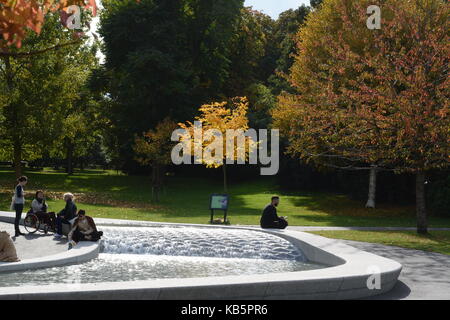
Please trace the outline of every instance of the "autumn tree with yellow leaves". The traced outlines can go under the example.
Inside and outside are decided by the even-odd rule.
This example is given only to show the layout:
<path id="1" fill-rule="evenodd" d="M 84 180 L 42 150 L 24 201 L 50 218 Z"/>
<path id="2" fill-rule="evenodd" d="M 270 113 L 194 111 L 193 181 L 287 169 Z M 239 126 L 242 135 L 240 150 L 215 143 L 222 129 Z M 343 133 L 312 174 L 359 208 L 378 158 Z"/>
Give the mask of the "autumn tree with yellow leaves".
<path id="1" fill-rule="evenodd" d="M 208 168 L 217 168 L 222 167 L 223 170 L 224 192 L 227 192 L 227 176 L 226 169 L 227 165 L 236 162 L 243 165 L 249 158 L 252 152 L 256 151 L 257 143 L 256 137 L 246 135 L 246 131 L 249 129 L 248 124 L 247 112 L 249 105 L 246 97 L 235 97 L 229 102 L 225 101 L 202 105 L 199 109 L 200 114 L 194 123 L 188 121 L 186 124 L 180 123 L 180 127 L 185 130 L 185 134 L 181 135 L 180 140 L 188 144 L 192 147 L 187 149 L 189 155 L 194 156 L 196 163 L 202 163 Z"/>

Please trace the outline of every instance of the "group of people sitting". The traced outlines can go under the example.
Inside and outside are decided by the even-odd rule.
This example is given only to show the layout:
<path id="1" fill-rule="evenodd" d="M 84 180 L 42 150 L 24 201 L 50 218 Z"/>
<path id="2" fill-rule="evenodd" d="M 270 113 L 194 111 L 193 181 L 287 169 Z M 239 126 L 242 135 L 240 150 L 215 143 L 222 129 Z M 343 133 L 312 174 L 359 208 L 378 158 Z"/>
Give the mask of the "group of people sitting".
<path id="1" fill-rule="evenodd" d="M 54 239 L 60 239 L 63 235 L 63 225 L 68 225 L 69 229 L 68 237 L 69 241 L 69 250 L 80 241 L 98 241 L 104 233 L 97 230 L 94 220 L 86 214 L 85 210 L 77 210 L 77 206 L 74 202 L 74 195 L 71 193 L 64 193 L 65 207 L 58 213 L 48 211 L 48 206 L 45 200 L 45 196 L 43 190 L 38 190 L 31 204 L 31 208 L 27 214 L 33 214 L 37 216 L 40 221 L 50 227 L 51 231 L 55 232 Z M 19 231 L 19 223 L 23 208 L 24 200 L 24 192 L 23 188 L 26 184 L 28 179 L 23 176 L 18 179 L 18 184 L 16 187 L 12 205 L 16 212 L 16 219 L 15 224 L 16 236 L 24 235 Z"/>
<path id="2" fill-rule="evenodd" d="M 64 193 L 65 208 L 63 209 L 57 214 L 53 212 L 48 212 L 48 207 L 46 203 L 43 191 L 39 190 L 36 193 L 35 198 L 32 202 L 30 211 L 27 213 L 33 213 L 44 223 L 48 225 L 53 232 L 55 232 L 54 239 L 60 239 L 63 235 L 63 224 L 69 225 L 70 231 L 68 234 L 69 244 L 69 248 L 71 248 L 79 242 L 82 241 L 98 241 L 104 233 L 97 230 L 95 223 L 92 217 L 86 216 L 85 210 L 77 210 L 77 206 L 74 202 L 74 197 L 72 193 Z"/>

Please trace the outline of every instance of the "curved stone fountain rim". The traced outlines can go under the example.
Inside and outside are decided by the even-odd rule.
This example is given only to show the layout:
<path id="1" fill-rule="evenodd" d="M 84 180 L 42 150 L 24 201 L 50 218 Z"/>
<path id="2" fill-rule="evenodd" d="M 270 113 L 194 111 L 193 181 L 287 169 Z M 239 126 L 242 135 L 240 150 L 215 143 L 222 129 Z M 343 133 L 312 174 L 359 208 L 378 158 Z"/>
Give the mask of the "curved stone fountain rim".
<path id="1" fill-rule="evenodd" d="M 0 262 L 0 274 L 7 272 L 14 272 L 34 269 L 55 267 L 83 263 L 89 261 L 98 257 L 99 253 L 99 243 L 95 242 L 81 242 L 71 250 L 60 253 L 37 258 L 27 259 L 12 263 L 4 262 Z"/>
<path id="2" fill-rule="evenodd" d="M 190 299 L 352 299 L 372 296 L 390 291 L 396 283 L 402 267 L 398 262 L 353 248 L 336 240 L 298 231 L 261 229 L 251 227 L 217 226 L 190 224 L 166 223 L 105 219 L 96 219 L 97 225 L 122 227 L 129 226 L 139 227 L 162 226 L 183 226 L 209 228 L 245 229 L 273 234 L 289 240 L 303 251 L 310 261 L 331 265 L 327 268 L 305 271 L 237 276 L 165 279 L 138 281 L 93 283 L 81 284 L 55 284 L 46 286 L 0 287 L 0 299 Z M 380 289 L 369 289 L 367 283 L 370 278 L 374 277 L 374 270 L 380 277 Z"/>

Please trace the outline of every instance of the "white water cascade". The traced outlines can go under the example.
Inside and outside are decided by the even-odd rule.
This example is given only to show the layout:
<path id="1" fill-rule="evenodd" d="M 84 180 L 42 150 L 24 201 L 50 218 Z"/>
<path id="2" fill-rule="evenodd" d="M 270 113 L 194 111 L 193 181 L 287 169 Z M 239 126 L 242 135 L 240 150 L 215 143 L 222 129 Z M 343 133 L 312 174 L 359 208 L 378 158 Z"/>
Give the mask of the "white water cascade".
<path id="1" fill-rule="evenodd" d="M 267 233 L 249 230 L 212 228 L 178 227 L 103 227 L 104 235 L 101 246 L 101 252 L 111 254 L 134 254 L 200 257 L 231 258 L 266 259 L 285 260 L 306 261 L 302 252 L 288 241 L 280 237 Z"/>

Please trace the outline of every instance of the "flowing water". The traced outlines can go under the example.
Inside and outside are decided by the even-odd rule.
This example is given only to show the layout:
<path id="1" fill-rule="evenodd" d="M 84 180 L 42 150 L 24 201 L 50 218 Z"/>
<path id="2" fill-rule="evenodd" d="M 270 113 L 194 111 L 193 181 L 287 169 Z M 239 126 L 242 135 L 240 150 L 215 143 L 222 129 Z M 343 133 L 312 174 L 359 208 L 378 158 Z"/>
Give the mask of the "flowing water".
<path id="1" fill-rule="evenodd" d="M 216 276 L 262 274 L 308 270 L 327 267 L 312 263 L 307 260 L 301 251 L 288 241 L 272 234 L 249 230 L 210 228 L 180 227 L 101 227 L 104 233 L 99 257 L 83 264 L 0 274 L 0 287 L 15 286 L 59 284 L 64 283 L 89 283 L 146 280 L 168 278 L 182 278 Z"/>

